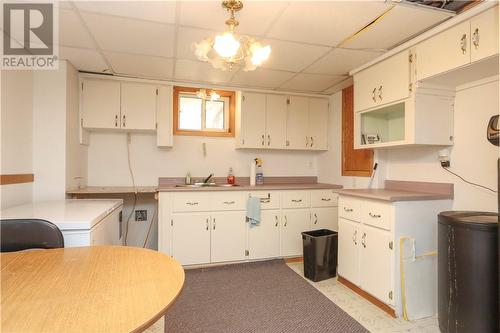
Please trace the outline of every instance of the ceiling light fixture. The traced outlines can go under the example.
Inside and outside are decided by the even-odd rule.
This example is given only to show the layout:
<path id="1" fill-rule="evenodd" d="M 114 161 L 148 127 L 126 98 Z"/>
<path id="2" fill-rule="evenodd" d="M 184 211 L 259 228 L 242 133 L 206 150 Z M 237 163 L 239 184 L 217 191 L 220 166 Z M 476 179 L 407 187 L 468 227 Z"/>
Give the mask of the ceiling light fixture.
<path id="1" fill-rule="evenodd" d="M 270 45 L 264 45 L 252 37 L 236 35 L 235 30 L 239 23 L 234 16 L 235 12 L 240 11 L 243 7 L 242 1 L 234 0 L 227 0 L 222 2 L 222 7 L 230 13 L 230 18 L 224 22 L 228 27 L 227 31 L 220 35 L 207 38 L 197 43 L 193 43 L 193 47 L 196 57 L 200 60 L 208 62 L 215 68 L 223 70 L 232 70 L 235 65 L 242 62 L 244 71 L 253 71 L 270 57 L 271 49 Z"/>
<path id="2" fill-rule="evenodd" d="M 213 90 L 208 94 L 206 89 L 201 89 L 197 91 L 196 92 L 196 96 L 199 98 L 204 100 L 217 101 L 219 100 L 221 96 L 215 91 Z"/>

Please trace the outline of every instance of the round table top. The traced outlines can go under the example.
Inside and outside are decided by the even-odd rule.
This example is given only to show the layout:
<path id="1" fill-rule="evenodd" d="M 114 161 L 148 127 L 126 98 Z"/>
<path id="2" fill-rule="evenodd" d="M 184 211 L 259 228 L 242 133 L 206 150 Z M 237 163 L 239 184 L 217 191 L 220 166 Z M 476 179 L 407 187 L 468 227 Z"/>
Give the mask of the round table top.
<path id="1" fill-rule="evenodd" d="M 155 251 L 140 248 L 116 246 L 94 246 L 57 249 L 2 253 L 0 257 L 1 263 L 1 332 L 136 332 L 144 330 L 162 317 L 181 291 L 184 281 L 184 271 L 179 263 L 167 255 Z"/>

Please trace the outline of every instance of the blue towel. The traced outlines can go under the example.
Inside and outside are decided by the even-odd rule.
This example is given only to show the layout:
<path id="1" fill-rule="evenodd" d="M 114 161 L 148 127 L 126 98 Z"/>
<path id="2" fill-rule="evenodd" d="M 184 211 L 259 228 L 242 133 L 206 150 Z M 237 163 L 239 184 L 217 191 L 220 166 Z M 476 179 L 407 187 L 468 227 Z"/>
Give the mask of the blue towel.
<path id="1" fill-rule="evenodd" d="M 260 224 L 261 218 L 261 205 L 260 198 L 258 197 L 249 197 L 247 203 L 246 220 L 252 225 L 256 225 Z"/>

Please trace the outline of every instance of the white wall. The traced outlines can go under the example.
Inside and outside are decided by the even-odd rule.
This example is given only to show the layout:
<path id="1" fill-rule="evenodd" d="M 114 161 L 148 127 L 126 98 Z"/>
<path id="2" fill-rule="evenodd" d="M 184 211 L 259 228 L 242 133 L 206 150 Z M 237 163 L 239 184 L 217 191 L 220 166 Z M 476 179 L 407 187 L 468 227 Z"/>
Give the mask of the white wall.
<path id="1" fill-rule="evenodd" d="M 459 174 L 467 180 L 497 189 L 497 159 L 499 155 L 498 147 L 491 145 L 486 139 L 486 129 L 489 118 L 499 112 L 499 87 L 498 78 L 492 82 L 457 91 L 455 102 L 454 125 L 454 145 L 451 149 L 451 170 Z M 450 182 L 455 184 L 455 196 L 453 209 L 462 210 L 497 211 L 497 194 L 467 184 L 449 174 L 441 168 L 437 158 L 440 148 L 428 148 L 396 149 L 387 152 L 387 179 L 444 182 Z"/>
<path id="2" fill-rule="evenodd" d="M 21 173 L 33 173 L 33 121 L 32 117 L 33 103 L 33 74 L 29 71 L 1 71 L 1 115 L 0 119 L 1 125 L 1 151 L 0 174 Z M 25 184 L 18 184 L 4 185 L 0 186 L 1 190 L 1 209 L 9 206 L 31 202 L 33 183 L 27 183 Z"/>

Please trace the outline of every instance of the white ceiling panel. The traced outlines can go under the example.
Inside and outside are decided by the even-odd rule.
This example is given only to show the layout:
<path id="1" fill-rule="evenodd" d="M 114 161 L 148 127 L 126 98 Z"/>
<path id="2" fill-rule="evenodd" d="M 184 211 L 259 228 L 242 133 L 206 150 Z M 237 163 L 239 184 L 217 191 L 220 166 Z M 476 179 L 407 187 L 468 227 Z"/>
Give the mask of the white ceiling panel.
<path id="1" fill-rule="evenodd" d="M 57 8 L 72 9 L 71 2 L 69 1 L 56 1 L 55 3 L 54 1 L 55 6 L 59 7 Z"/>
<path id="2" fill-rule="evenodd" d="M 287 80 L 293 77 L 294 73 L 288 72 L 271 70 L 269 69 L 259 68 L 258 70 L 246 72 L 242 70 L 237 72 L 231 83 L 236 85 L 253 87 L 260 88 L 276 88 L 278 87 Z"/>
<path id="3" fill-rule="evenodd" d="M 172 79 L 174 60 L 172 59 L 158 57 L 128 54 L 105 51 L 104 55 L 111 65 L 115 73 L 131 75 L 143 77 L 167 79 Z"/>
<path id="4" fill-rule="evenodd" d="M 76 69 L 84 71 L 97 72 L 102 72 L 108 68 L 108 66 L 100 54 L 96 50 L 67 47 L 61 46 L 59 49 L 59 58 L 70 61 Z"/>
<path id="5" fill-rule="evenodd" d="M 267 37 L 277 38 L 286 40 L 334 46 L 353 33 L 357 31 L 387 10 L 390 6 L 383 1 L 298 1 L 291 3 L 270 30 Z"/>
<path id="6" fill-rule="evenodd" d="M 382 54 L 382 52 L 375 52 L 359 50 L 351 50 L 338 48 L 333 50 L 325 56 L 305 70 L 306 73 L 341 75 L 348 75 L 349 71 L 373 59 Z"/>
<path id="7" fill-rule="evenodd" d="M 229 14 L 222 8 L 220 1 L 179 1 L 180 9 L 179 24 L 194 27 L 198 27 L 218 31 L 223 31 L 227 28 L 224 22 L 229 18 Z M 237 29 L 240 34 L 259 35 L 263 35 L 267 30 L 278 15 L 287 6 L 287 2 L 281 1 L 244 1 L 244 8 L 234 16 L 241 22 Z"/>
<path id="8" fill-rule="evenodd" d="M 176 5 L 176 1 L 79 1 L 75 3 L 79 10 L 89 12 L 132 18 L 159 22 L 172 24 L 175 23 Z"/>
<path id="9" fill-rule="evenodd" d="M 274 40 L 265 40 L 264 43 L 271 45 L 272 51 L 270 57 L 263 65 L 264 68 L 276 69 L 278 70 L 293 71 L 297 72 L 302 70 L 330 50 L 330 48 L 321 46 L 306 45 L 297 43 Z"/>
<path id="10" fill-rule="evenodd" d="M 192 49 L 192 45 L 194 42 L 198 42 L 212 35 L 213 33 L 212 31 L 194 28 L 186 28 L 180 27 L 178 31 L 177 46 L 176 57 L 182 59 L 186 59 L 197 60 Z"/>
<path id="11" fill-rule="evenodd" d="M 285 90 L 312 91 L 310 92 L 321 92 L 330 87 L 346 79 L 346 76 L 321 75 L 315 74 L 299 74 L 293 78 L 280 87 L 280 89 Z"/>
<path id="12" fill-rule="evenodd" d="M 173 57 L 174 32 L 174 26 L 156 23 L 96 14 L 82 13 L 83 17 L 101 49 L 118 52 L 141 54 L 165 57 L 169 58 Z"/>
<path id="13" fill-rule="evenodd" d="M 93 48 L 95 47 L 94 43 L 89 34 L 82 24 L 79 17 L 72 10 L 60 9 L 59 12 L 59 45 L 78 47 L 87 48 Z"/>
<path id="14" fill-rule="evenodd" d="M 343 45 L 344 47 L 353 48 L 374 48 L 389 49 L 407 39 L 425 30 L 450 17 L 451 13 L 412 6 L 396 5 L 388 14 L 365 31 L 362 32 L 354 38 Z"/>
<path id="15" fill-rule="evenodd" d="M 226 83 L 231 79 L 234 74 L 235 70 L 231 71 L 224 71 L 213 68 L 211 64 L 203 62 L 198 61 L 184 60 L 176 60 L 175 67 L 175 79 L 179 80 L 194 81 L 206 82 L 213 83 Z"/>

